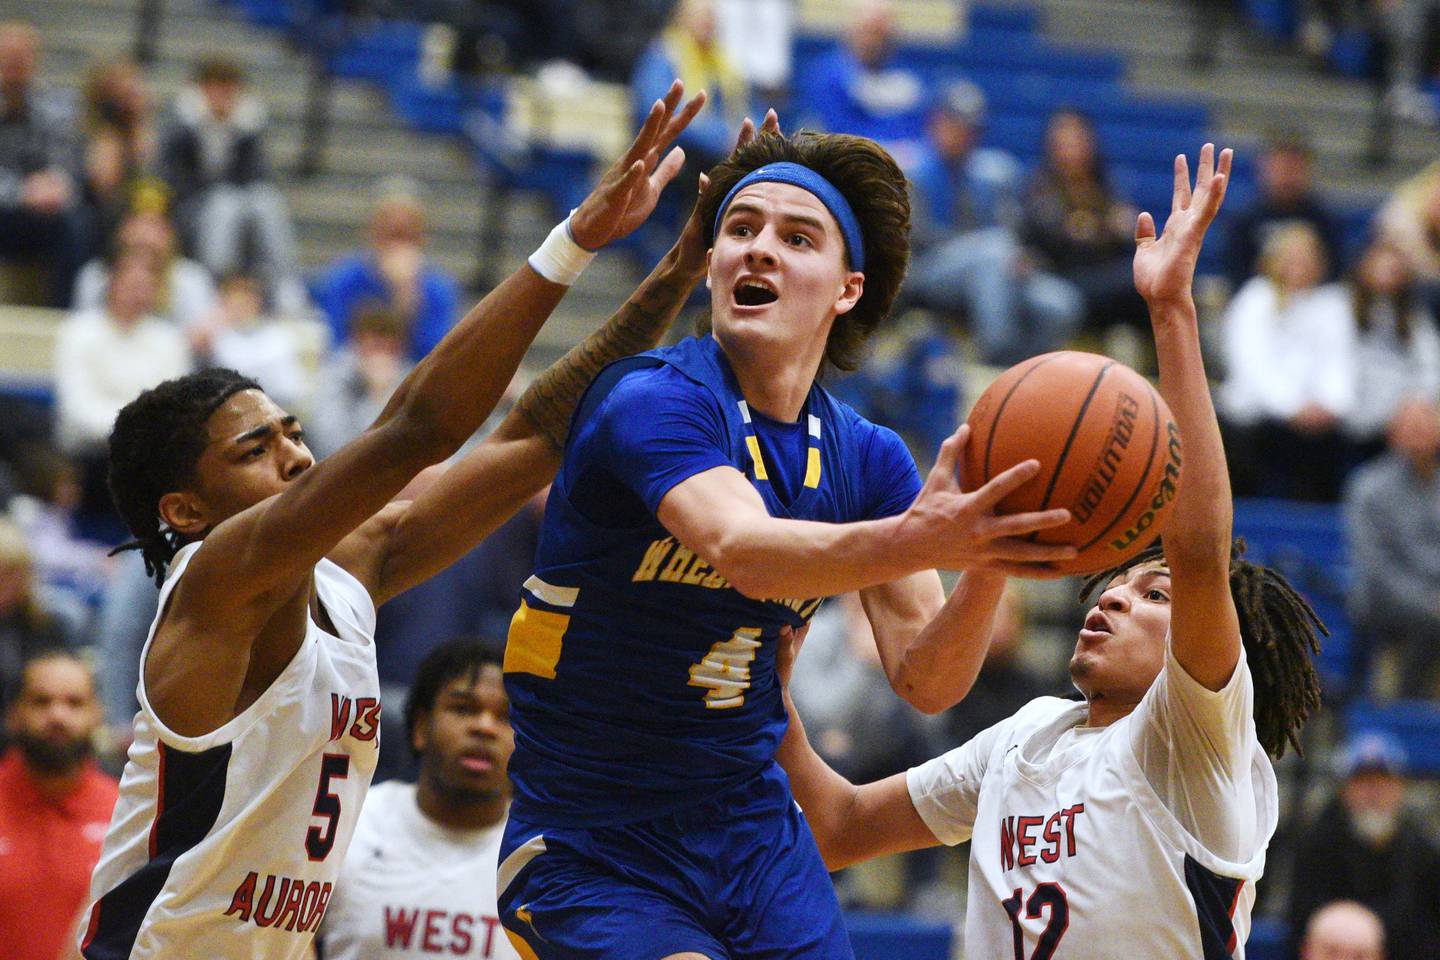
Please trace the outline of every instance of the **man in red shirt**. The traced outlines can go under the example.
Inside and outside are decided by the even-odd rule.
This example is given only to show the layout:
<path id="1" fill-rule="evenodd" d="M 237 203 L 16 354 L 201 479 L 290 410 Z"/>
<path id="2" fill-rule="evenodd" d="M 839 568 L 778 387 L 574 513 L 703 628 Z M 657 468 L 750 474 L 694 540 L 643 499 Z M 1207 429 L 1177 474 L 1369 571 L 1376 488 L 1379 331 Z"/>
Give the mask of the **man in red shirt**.
<path id="1" fill-rule="evenodd" d="M 6 715 L 6 728 L 11 744 L 0 758 L 0 946 L 9 960 L 50 960 L 73 955 L 73 936 L 88 893 L 89 883 L 117 796 L 117 781 L 101 772 L 91 757 L 91 738 L 102 718 L 91 669 L 72 653 L 63 650 L 41 653 L 25 663 L 19 689 Z"/>

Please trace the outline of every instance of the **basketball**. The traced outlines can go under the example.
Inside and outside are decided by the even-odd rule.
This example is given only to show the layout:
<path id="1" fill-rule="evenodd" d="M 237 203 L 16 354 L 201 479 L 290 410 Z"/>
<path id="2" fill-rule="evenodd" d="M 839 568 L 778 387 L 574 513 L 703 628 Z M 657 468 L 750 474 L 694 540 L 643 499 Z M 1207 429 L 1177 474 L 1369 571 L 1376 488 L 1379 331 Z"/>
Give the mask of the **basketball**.
<path id="1" fill-rule="evenodd" d="M 1079 555 L 1056 566 L 1069 574 L 1089 574 L 1119 564 L 1141 551 L 1162 532 L 1177 492 L 1182 465 L 1179 431 L 1166 404 L 1149 382 L 1129 367 L 1105 356 L 1062 350 L 1037 356 L 1008 369 L 979 397 L 967 419 L 972 431 L 964 456 L 963 486 L 969 492 L 1015 464 L 1034 457 L 1042 465 L 1036 477 L 1002 500 L 996 511 L 1003 514 L 1064 507 L 1073 515 L 1068 524 L 1031 535 L 1040 543 L 1075 545 Z"/>

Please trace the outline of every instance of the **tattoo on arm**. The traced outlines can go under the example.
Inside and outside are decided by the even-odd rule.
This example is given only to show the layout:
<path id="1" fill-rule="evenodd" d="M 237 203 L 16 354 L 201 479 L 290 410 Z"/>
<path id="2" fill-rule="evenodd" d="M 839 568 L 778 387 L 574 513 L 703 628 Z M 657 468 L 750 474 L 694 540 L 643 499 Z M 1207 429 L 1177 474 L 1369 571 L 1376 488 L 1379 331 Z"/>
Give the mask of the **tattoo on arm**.
<path id="1" fill-rule="evenodd" d="M 574 408 L 587 387 L 600 370 L 613 361 L 654 347 L 679 312 L 698 279 L 673 269 L 672 258 L 666 257 L 620 309 L 605 324 L 544 371 L 521 396 L 515 406 L 541 435 L 545 436 L 558 451 L 563 449 Z"/>

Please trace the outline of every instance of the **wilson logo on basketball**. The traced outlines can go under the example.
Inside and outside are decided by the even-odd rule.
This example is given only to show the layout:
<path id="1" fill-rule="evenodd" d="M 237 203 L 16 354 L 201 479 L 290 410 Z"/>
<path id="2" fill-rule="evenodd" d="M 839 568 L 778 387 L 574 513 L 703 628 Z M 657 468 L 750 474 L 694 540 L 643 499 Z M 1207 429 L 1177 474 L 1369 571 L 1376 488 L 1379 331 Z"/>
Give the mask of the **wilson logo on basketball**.
<path id="1" fill-rule="evenodd" d="M 1124 550 L 1132 545 L 1154 524 L 1156 517 L 1177 495 L 1181 466 L 1181 447 L 1178 426 L 1172 421 L 1167 421 L 1167 461 L 1155 493 L 1146 509 L 1137 519 L 1135 524 L 1110 543 L 1115 550 Z"/>
<path id="2" fill-rule="evenodd" d="M 1139 400 L 1123 392 L 1117 399 L 1111 427 L 1093 471 L 1070 508 L 1071 513 L 1076 522 L 1083 524 L 1089 521 L 1101 503 L 1114 480 L 1123 460 L 1123 455 L 1135 433 L 1135 428 L 1140 409 Z"/>

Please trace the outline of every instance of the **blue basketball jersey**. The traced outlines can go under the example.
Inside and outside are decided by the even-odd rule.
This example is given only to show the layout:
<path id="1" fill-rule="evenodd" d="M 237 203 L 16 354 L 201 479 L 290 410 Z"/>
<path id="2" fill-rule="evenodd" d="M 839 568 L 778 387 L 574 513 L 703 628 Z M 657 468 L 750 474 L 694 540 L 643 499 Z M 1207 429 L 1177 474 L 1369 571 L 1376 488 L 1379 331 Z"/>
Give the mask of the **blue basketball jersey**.
<path id="1" fill-rule="evenodd" d="M 751 412 L 716 341 L 705 336 L 620 361 L 602 371 L 577 410 L 562 466 L 548 500 L 534 575 L 526 582 L 511 626 L 503 665 L 517 747 L 509 765 L 516 817 L 575 828 L 615 825 L 666 816 L 755 775 L 770 762 L 787 724 L 775 672 L 775 642 L 782 627 L 804 625 L 818 608 L 820 597 L 748 599 L 665 529 L 654 514 L 665 493 L 688 477 L 718 466 L 731 466 L 745 474 L 775 517 L 840 523 L 877 518 L 903 512 L 918 492 L 921 479 L 899 436 L 866 420 L 815 384 L 808 394 L 798 430 Z"/>

